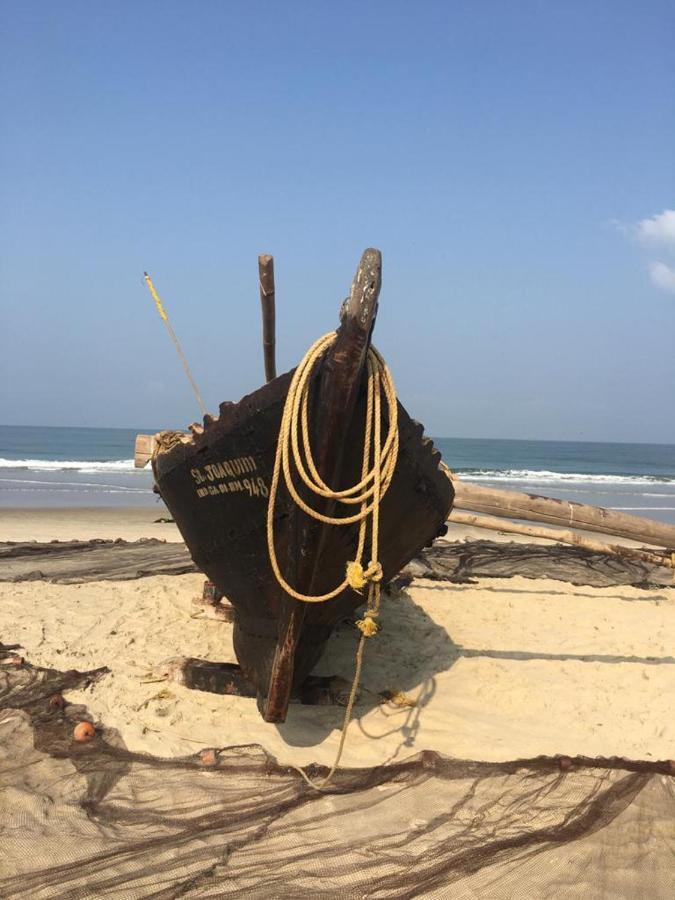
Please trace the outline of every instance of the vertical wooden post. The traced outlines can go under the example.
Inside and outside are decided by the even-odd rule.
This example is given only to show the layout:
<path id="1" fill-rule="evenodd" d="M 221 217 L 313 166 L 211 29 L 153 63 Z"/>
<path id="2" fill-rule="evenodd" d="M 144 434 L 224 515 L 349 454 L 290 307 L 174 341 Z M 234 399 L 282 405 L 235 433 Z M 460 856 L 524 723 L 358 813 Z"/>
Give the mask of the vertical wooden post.
<path id="1" fill-rule="evenodd" d="M 263 333 L 263 345 L 265 376 L 267 383 L 276 377 L 275 346 L 275 298 L 274 261 L 271 255 L 264 254 L 258 256 L 260 298 L 262 309 Z"/>
<path id="2" fill-rule="evenodd" d="M 342 321 L 335 342 L 327 352 L 321 364 L 311 408 L 314 460 L 318 471 L 327 484 L 336 484 L 343 458 L 345 436 L 349 428 L 366 359 L 377 308 L 381 282 L 381 253 L 371 248 L 363 253 L 353 282 L 349 299 L 343 309 Z M 279 636 L 271 671 L 268 695 L 261 709 L 265 722 L 285 721 L 294 675 L 294 658 L 308 605 L 283 594 L 279 602 Z M 295 539 L 292 545 L 295 558 L 294 576 L 299 590 L 311 594 L 315 589 L 315 581 L 319 573 L 326 528 L 296 509 L 286 527 L 295 529 Z M 327 500 L 320 512 L 330 516 L 335 501 Z"/>

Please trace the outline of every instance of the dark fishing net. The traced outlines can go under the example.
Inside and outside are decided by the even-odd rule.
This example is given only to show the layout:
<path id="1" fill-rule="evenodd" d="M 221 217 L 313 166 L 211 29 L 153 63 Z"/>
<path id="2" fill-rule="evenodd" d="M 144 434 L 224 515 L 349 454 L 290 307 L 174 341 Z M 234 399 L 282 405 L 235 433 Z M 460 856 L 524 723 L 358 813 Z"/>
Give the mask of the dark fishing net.
<path id="1" fill-rule="evenodd" d="M 571 583 L 604 587 L 623 584 L 644 587 L 673 584 L 672 569 L 570 546 L 472 540 L 466 542 L 438 541 L 430 548 L 423 551 L 403 571 L 403 580 L 411 581 L 413 577 L 460 582 L 480 577 L 510 577 L 516 575 L 534 578 L 553 578 Z M 94 539 L 89 541 L 0 543 L 0 580 L 16 582 L 38 580 L 65 583 L 76 583 L 97 580 L 127 580 L 154 574 L 178 574 L 197 571 L 184 544 L 153 539 L 143 539 L 133 542 Z"/>
<path id="2" fill-rule="evenodd" d="M 547 578 L 564 581 L 576 585 L 603 587 L 630 585 L 638 587 L 673 586 L 673 570 L 666 567 L 572 546 L 557 544 L 551 545 L 481 540 L 471 540 L 464 542 L 437 541 L 432 547 L 421 552 L 400 574 L 404 582 L 417 578 L 423 578 L 453 582 L 464 582 L 481 577 L 504 578 L 519 576 L 530 578 Z"/>
<path id="3" fill-rule="evenodd" d="M 499 763 L 459 761 L 427 751 L 401 763 L 368 769 L 346 769 L 339 772 L 329 794 L 316 793 L 291 769 L 279 765 L 258 746 L 226 747 L 209 760 L 198 757 L 165 759 L 128 752 L 116 732 L 101 726 L 92 742 L 79 744 L 72 739 L 74 725 L 89 716 L 83 707 L 55 705 L 49 698 L 97 678 L 102 672 L 60 672 L 32 667 L 15 656 L 16 648 L 0 648 L 0 898 L 15 898 L 294 898 L 546 898 L 550 897 L 669 898 L 673 897 L 675 852 L 673 766 L 670 762 L 545 758 Z"/>
<path id="4" fill-rule="evenodd" d="M 186 547 L 182 542 L 166 542 L 152 537 L 135 541 L 93 539 L 84 541 L 22 542 L 0 542 L 0 581 L 18 582 L 41 580 L 59 583 L 82 583 L 94 580 L 128 580 L 156 574 L 167 574 L 174 575 L 197 571 Z"/>

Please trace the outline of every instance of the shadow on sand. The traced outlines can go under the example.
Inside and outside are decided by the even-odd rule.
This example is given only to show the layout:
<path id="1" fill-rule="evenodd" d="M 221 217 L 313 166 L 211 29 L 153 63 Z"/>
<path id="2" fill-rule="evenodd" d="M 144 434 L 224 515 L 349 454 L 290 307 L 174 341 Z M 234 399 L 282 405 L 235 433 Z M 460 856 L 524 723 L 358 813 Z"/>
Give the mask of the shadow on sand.
<path id="1" fill-rule="evenodd" d="M 487 658 L 526 662 L 536 660 L 650 664 L 675 664 L 675 657 L 651 657 L 595 654 L 553 653 L 464 647 L 456 644 L 446 630 L 414 602 L 406 590 L 398 590 L 383 598 L 380 633 L 367 644 L 359 695 L 352 714 L 352 728 L 360 728 L 363 735 L 373 740 L 380 740 L 398 732 L 402 741 L 393 756 L 405 748 L 413 749 L 423 710 L 437 692 L 437 674 L 447 672 L 460 658 Z M 304 706 L 296 702 L 290 705 L 286 722 L 275 726 L 283 739 L 289 746 L 310 746 L 322 742 L 332 731 L 341 729 L 345 711 L 343 706 Z M 336 629 L 314 674 L 338 677 L 343 680 L 346 696 L 353 677 L 358 634 L 353 621 L 347 621 Z M 378 705 L 392 726 L 383 733 L 373 734 L 367 731 L 361 720 Z M 386 692 L 415 692 L 415 705 L 398 707 L 383 700 L 381 693 Z"/>

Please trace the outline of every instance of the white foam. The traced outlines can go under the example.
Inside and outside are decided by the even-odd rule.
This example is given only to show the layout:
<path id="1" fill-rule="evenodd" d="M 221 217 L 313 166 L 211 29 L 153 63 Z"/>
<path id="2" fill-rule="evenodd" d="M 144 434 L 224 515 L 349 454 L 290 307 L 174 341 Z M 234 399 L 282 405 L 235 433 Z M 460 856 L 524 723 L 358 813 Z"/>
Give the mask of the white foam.
<path id="1" fill-rule="evenodd" d="M 135 469 L 133 459 L 107 461 L 67 460 L 10 459 L 0 458 L 0 469 L 28 470 L 37 472 L 44 471 L 59 471 L 72 470 L 86 473 L 109 472 L 138 472 L 142 470 Z"/>
<path id="2" fill-rule="evenodd" d="M 624 511 L 633 510 L 666 511 L 671 511 L 675 510 L 675 507 L 667 506 L 613 506 L 610 508 L 617 510 L 622 510 Z"/>
<path id="3" fill-rule="evenodd" d="M 458 471 L 457 474 L 460 479 L 468 481 L 497 481 L 520 482 L 535 484 L 579 483 L 605 485 L 628 485 L 643 486 L 653 484 L 666 484 L 675 483 L 675 478 L 663 476 L 635 475 L 594 474 L 578 473 L 564 473 L 545 470 L 511 470 L 471 470 L 464 472 Z"/>

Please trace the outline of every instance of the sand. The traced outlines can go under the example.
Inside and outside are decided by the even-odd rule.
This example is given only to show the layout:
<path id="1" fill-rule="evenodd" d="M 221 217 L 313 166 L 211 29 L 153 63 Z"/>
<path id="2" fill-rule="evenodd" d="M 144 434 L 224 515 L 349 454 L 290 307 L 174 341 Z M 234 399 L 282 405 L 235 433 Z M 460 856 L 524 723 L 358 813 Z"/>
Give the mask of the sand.
<path id="1" fill-rule="evenodd" d="M 169 541 L 182 541 L 181 535 L 174 523 L 158 522 L 159 518 L 166 518 L 170 515 L 162 503 L 147 508 L 125 507 L 37 508 L 0 508 L 0 541 L 32 541 L 110 539 L 122 538 L 131 541 L 146 537 L 160 538 Z"/>
<path id="2" fill-rule="evenodd" d="M 672 697 L 675 690 L 675 587 L 657 589 L 576 587 L 560 581 L 518 578 L 480 579 L 476 585 L 447 585 L 421 580 L 384 601 L 381 633 L 367 645 L 361 704 L 356 708 L 343 759 L 345 765 L 373 765 L 431 749 L 459 758 L 501 760 L 557 753 L 654 759 L 675 757 Z M 292 705 L 285 725 L 264 724 L 253 700 L 191 691 L 173 682 L 156 681 L 165 658 L 184 655 L 234 662 L 231 625 L 205 617 L 204 610 L 192 601 L 202 593 L 202 575 L 153 576 L 129 582 L 56 585 L 42 582 L 0 583 L 0 641 L 21 643 L 32 663 L 62 669 L 108 666 L 112 672 L 85 691 L 69 694 L 69 701 L 83 703 L 107 729 L 115 729 L 129 749 L 167 756 L 190 754 L 205 748 L 258 742 L 284 763 L 333 762 L 343 714 L 342 708 Z M 154 524 L 155 510 L 0 511 L 0 540 L 159 536 L 179 540 L 175 526 Z M 356 632 L 349 624 L 334 635 L 317 672 L 352 679 Z M 416 705 L 405 709 L 379 703 L 378 691 L 403 691 Z M 452 539 L 467 537 L 467 530 L 454 527 Z"/>

